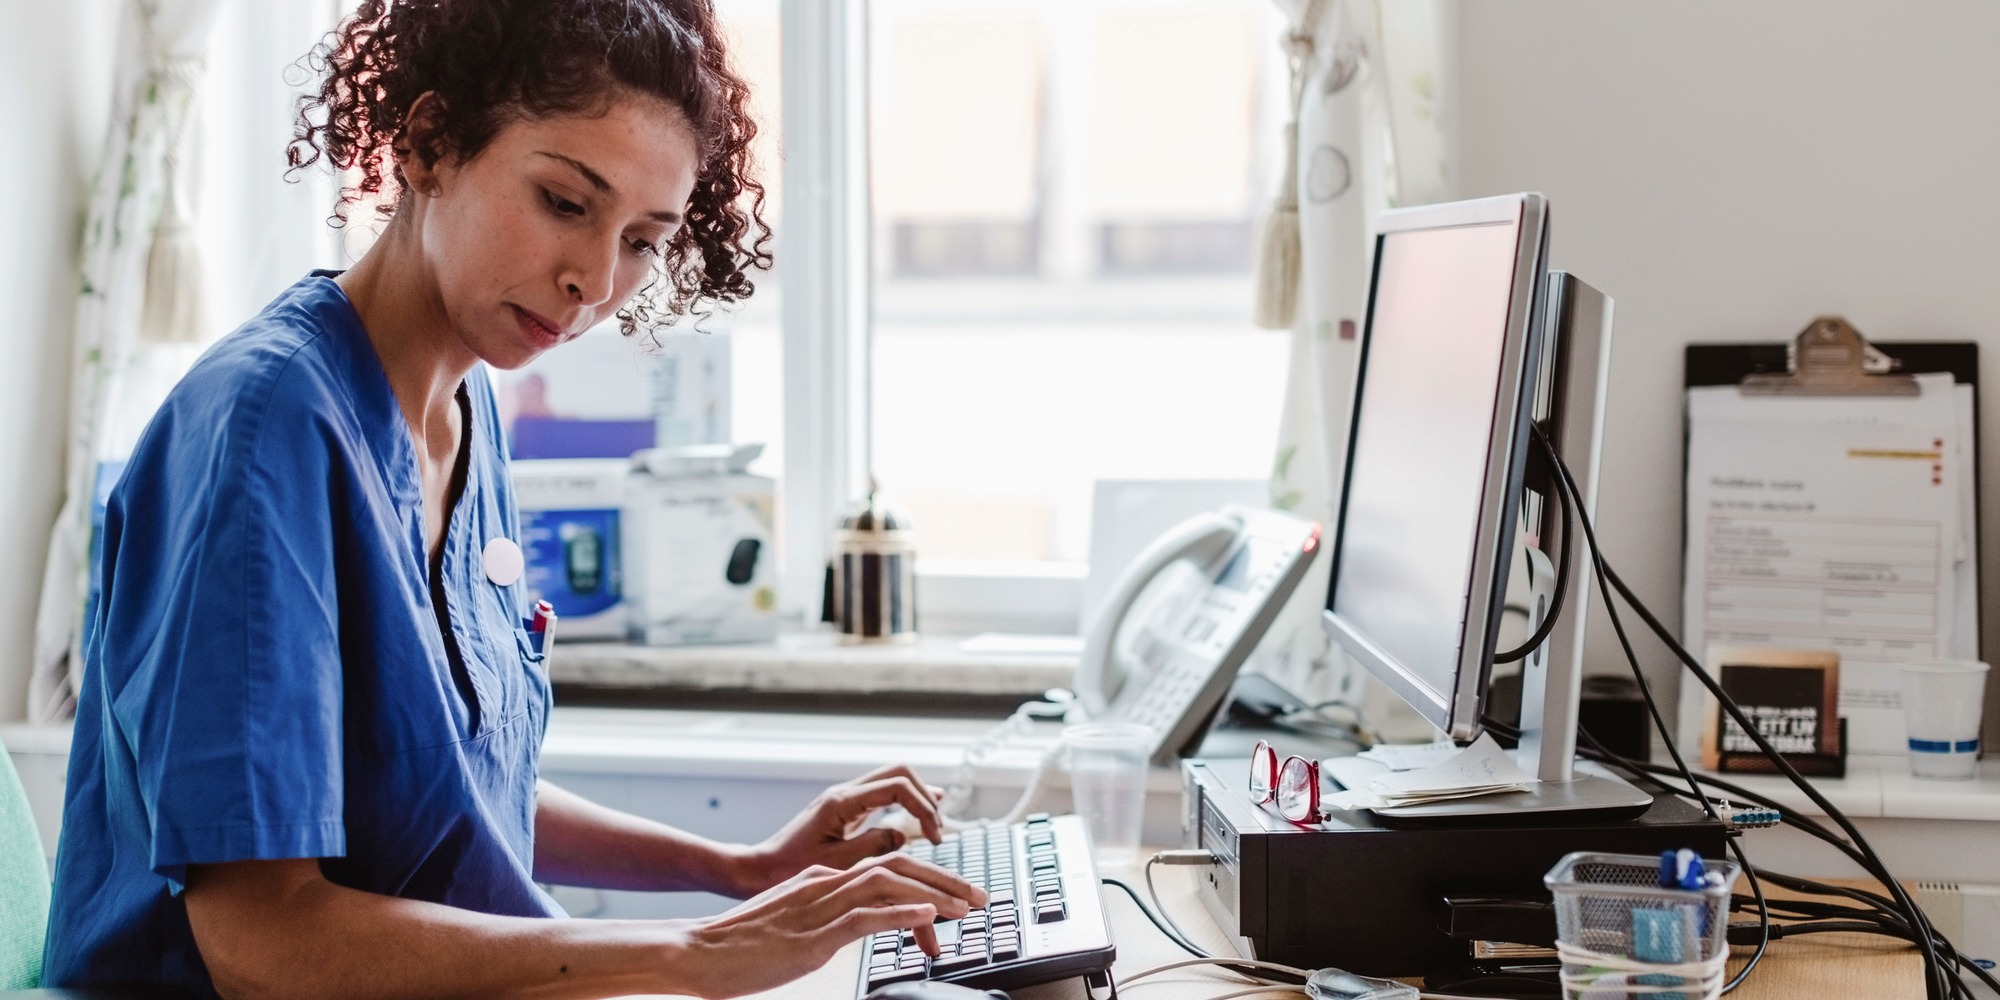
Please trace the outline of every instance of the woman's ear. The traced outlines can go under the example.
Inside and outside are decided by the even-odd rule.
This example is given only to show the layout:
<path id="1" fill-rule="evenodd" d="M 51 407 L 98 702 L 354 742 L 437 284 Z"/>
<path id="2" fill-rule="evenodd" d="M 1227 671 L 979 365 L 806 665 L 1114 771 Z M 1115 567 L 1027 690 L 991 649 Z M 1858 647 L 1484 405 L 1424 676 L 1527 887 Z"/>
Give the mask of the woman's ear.
<path id="1" fill-rule="evenodd" d="M 397 175 L 406 191 L 419 194 L 434 195 L 438 193 L 441 163 L 449 154 L 438 134 L 441 100 L 435 92 L 426 91 L 413 102 L 406 116 L 403 128 L 393 146 Z"/>

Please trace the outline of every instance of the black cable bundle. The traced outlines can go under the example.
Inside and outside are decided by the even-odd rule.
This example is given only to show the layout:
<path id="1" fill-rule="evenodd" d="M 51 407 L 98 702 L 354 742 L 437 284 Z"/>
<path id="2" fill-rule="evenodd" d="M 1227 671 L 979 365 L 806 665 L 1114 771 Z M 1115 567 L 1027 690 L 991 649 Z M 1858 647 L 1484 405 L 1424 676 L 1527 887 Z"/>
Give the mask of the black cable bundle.
<path id="1" fill-rule="evenodd" d="M 1729 845 L 1752 886 L 1759 923 L 1758 950 L 1724 989 L 1725 994 L 1741 983 L 1762 957 L 1771 938 L 1839 930 L 1880 933 L 1914 942 L 1922 953 L 1927 1000 L 1955 1000 L 1971 995 L 1962 975 L 1968 970 L 1999 992 L 2000 984 L 1942 937 L 1851 821 L 1808 781 L 1769 742 L 1716 681 L 1617 575 L 1602 553 L 1578 486 L 1540 426 L 1531 426 L 1533 438 L 1551 462 L 1563 501 L 1564 548 L 1571 543 L 1568 520 L 1575 516 L 1587 544 L 1595 577 L 1623 653 L 1675 767 L 1639 763 L 1604 750 L 1580 730 L 1579 735 L 1590 748 L 1586 755 L 1626 771 L 1666 791 L 1688 797 L 1716 817 L 1714 805 L 1701 790 L 1703 784 L 1743 800 L 1776 809 L 1784 822 L 1836 847 L 1885 888 L 1887 895 L 1842 888 L 1767 871 L 1760 874 L 1777 884 L 1803 892 L 1850 898 L 1865 906 L 1808 905 L 1766 900 L 1758 880 L 1759 870 L 1750 864 L 1734 836 Z M 1616 607 L 1620 598 L 1714 697 L 1728 715 L 1789 780 L 1840 828 L 1838 833 L 1728 782 L 1694 774 L 1687 766 L 1666 726 Z M 1803 924 L 1772 926 L 1769 921 L 1773 908 L 1790 914 L 1826 918 Z M 1687 783 L 1686 792 L 1658 780 L 1661 775 L 1677 776 Z"/>

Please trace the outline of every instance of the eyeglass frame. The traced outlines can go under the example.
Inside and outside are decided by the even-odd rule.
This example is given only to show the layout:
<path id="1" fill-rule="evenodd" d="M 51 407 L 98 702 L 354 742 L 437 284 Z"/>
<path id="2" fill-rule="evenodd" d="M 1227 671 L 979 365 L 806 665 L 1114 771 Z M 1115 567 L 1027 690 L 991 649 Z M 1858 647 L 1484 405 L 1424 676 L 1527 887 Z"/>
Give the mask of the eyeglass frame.
<path id="1" fill-rule="evenodd" d="M 1275 746 L 1264 740 L 1259 740 L 1251 754 L 1249 775 L 1246 784 L 1255 804 L 1272 806 L 1280 817 L 1300 826 L 1312 826 L 1322 819 L 1320 795 L 1320 768 L 1317 760 L 1296 754 L 1289 755 L 1280 763 Z M 1294 817 L 1286 814 L 1283 806 L 1276 801 L 1282 782 L 1282 776 L 1296 761 L 1306 769 L 1306 784 L 1309 807 L 1302 817 Z M 1257 782 L 1260 760 L 1268 761 L 1269 774 L 1266 787 L 1260 790 Z"/>

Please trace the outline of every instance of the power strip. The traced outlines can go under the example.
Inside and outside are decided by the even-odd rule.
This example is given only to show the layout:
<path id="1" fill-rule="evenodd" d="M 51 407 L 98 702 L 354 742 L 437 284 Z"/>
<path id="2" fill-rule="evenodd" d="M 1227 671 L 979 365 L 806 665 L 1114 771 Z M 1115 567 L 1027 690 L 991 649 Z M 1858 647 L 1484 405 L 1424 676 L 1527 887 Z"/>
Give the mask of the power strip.
<path id="1" fill-rule="evenodd" d="M 2000 969 L 2000 886 L 1973 885 L 1938 881 L 1921 881 L 1916 884 L 1915 900 L 1930 918 L 1937 930 L 1963 953 L 1989 971 Z M 1975 986 L 1976 991 L 1991 993 L 1982 986 Z"/>

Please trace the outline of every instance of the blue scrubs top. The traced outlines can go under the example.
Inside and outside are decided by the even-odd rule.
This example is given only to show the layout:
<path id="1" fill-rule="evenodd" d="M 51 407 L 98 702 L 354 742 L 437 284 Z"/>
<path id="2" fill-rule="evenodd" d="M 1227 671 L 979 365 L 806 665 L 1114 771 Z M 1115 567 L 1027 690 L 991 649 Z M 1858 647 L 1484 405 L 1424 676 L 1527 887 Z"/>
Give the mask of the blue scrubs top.
<path id="1" fill-rule="evenodd" d="M 478 370 L 464 381 L 464 484 L 443 541 L 441 588 L 452 642 L 442 635 L 426 560 L 418 466 L 410 432 L 359 317 L 330 274 L 315 272 L 200 359 L 147 427 L 107 507 L 99 594 L 85 627 L 85 680 L 76 721 L 43 975 L 50 986 L 161 981 L 213 997 L 180 894 L 188 864 L 313 857 L 334 884 L 502 915 L 560 916 L 560 908 L 531 880 L 537 759 L 550 705 L 549 685 L 522 625 L 522 586 L 491 583 L 481 553 L 491 538 L 519 539 L 491 382 Z"/>

